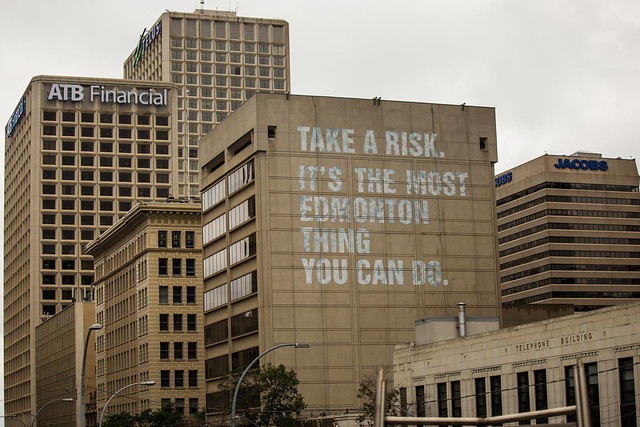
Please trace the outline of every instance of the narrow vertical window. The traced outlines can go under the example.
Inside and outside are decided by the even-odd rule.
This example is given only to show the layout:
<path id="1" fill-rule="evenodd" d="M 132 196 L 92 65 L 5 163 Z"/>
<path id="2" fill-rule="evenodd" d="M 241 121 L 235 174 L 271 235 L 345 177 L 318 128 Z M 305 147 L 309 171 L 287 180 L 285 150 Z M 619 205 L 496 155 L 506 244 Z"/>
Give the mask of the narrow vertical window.
<path id="1" fill-rule="evenodd" d="M 636 415 L 635 394 L 634 374 L 633 357 L 619 359 L 620 398 L 620 405 L 621 427 L 637 427 Z"/>
<path id="2" fill-rule="evenodd" d="M 535 410 L 541 410 L 548 409 L 547 387 L 546 372 L 544 369 L 534 371 L 534 390 Z M 548 424 L 548 418 L 536 418 L 536 424 Z"/>
<path id="3" fill-rule="evenodd" d="M 487 417 L 487 410 L 486 389 L 486 385 L 485 378 L 475 378 L 475 387 L 476 409 L 476 416 L 483 418 Z"/>
<path id="4" fill-rule="evenodd" d="M 438 413 L 438 417 L 448 417 L 447 393 L 447 383 L 438 383 L 437 386 Z"/>
<path id="5" fill-rule="evenodd" d="M 518 408 L 518 412 L 530 412 L 530 402 L 529 383 L 528 372 L 521 372 L 517 374 Z M 530 424 L 530 420 L 519 421 L 520 425 Z"/>

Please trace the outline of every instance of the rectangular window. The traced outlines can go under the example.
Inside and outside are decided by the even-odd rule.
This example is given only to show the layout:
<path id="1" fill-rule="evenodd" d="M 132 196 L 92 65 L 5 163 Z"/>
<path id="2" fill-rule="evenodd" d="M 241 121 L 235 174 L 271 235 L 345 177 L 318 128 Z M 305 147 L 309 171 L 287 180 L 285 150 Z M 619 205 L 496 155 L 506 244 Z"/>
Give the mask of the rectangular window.
<path id="1" fill-rule="evenodd" d="M 158 247 L 161 248 L 166 248 L 167 246 L 167 231 L 158 231 Z"/>
<path id="2" fill-rule="evenodd" d="M 168 275 L 168 259 L 166 258 L 159 258 L 158 261 L 159 268 L 158 273 L 160 275 Z"/>
<path id="3" fill-rule="evenodd" d="M 575 382 L 575 373 L 574 366 L 565 366 L 565 390 L 566 406 L 576 405 Z M 576 415 L 567 415 L 567 422 L 576 422 Z"/>
<path id="4" fill-rule="evenodd" d="M 173 304 L 181 304 L 182 302 L 182 287 L 180 286 L 173 286 Z"/>
<path id="5" fill-rule="evenodd" d="M 501 376 L 491 376 L 490 379 L 491 394 L 490 392 L 491 400 L 491 416 L 495 416 L 502 415 L 502 399 L 501 392 L 502 394 L 501 385 Z"/>
<path id="6" fill-rule="evenodd" d="M 177 388 L 183 388 L 184 386 L 184 370 L 175 370 L 174 373 L 174 386 Z M 177 398 L 176 401 L 178 400 Z"/>
<path id="7" fill-rule="evenodd" d="M 205 278 L 219 272 L 227 267 L 226 249 L 222 249 L 222 250 L 208 257 L 203 260 L 203 274 Z"/>
<path id="8" fill-rule="evenodd" d="M 160 342 L 160 359 L 163 360 L 168 360 L 169 358 L 169 342 Z"/>
<path id="9" fill-rule="evenodd" d="M 635 391 L 634 378 L 634 370 L 633 357 L 626 358 L 618 359 L 619 365 L 620 406 L 621 427 L 637 427 L 636 416 Z"/>
<path id="10" fill-rule="evenodd" d="M 169 331 L 169 314 L 160 314 L 159 317 L 159 327 L 160 331 L 166 332 Z"/>
<path id="11" fill-rule="evenodd" d="M 256 254 L 256 236 L 257 235 L 253 234 L 229 246 L 229 264 L 232 265 L 242 261 Z"/>
<path id="12" fill-rule="evenodd" d="M 487 417 L 487 411 L 486 388 L 486 383 L 485 378 L 475 378 L 475 393 L 476 413 L 476 417 L 484 418 Z"/>
<path id="13" fill-rule="evenodd" d="M 188 342 L 188 359 L 191 360 L 196 360 L 197 358 L 197 342 Z"/>
<path id="14" fill-rule="evenodd" d="M 232 194 L 236 191 L 243 187 L 247 184 L 253 181 L 254 177 L 253 160 L 248 162 L 230 174 L 227 179 L 228 183 L 228 194 Z"/>
<path id="15" fill-rule="evenodd" d="M 257 309 L 256 309 L 231 317 L 231 336 L 234 337 L 239 336 L 259 330 L 258 329 L 258 316 Z"/>
<path id="16" fill-rule="evenodd" d="M 438 417 L 448 417 L 448 410 L 447 387 L 447 383 L 437 383 L 437 390 L 438 412 Z"/>
<path id="17" fill-rule="evenodd" d="M 186 300 L 187 304 L 195 304 L 196 302 L 196 287 L 194 286 L 187 286 L 186 295 Z"/>
<path id="18" fill-rule="evenodd" d="M 547 389 L 546 372 L 543 368 L 542 370 L 534 370 L 534 391 L 535 409 L 536 411 L 541 410 L 548 409 Z M 548 418 L 536 418 L 536 424 L 548 424 Z"/>
<path id="19" fill-rule="evenodd" d="M 228 363 L 229 363 L 229 355 L 222 355 L 214 358 L 205 360 L 205 375 L 206 379 L 209 379 L 219 377 L 228 373 L 229 369 Z"/>
<path id="20" fill-rule="evenodd" d="M 226 231 L 226 214 L 223 214 L 206 224 L 203 228 L 203 243 L 205 244 L 223 235 Z"/>
<path id="21" fill-rule="evenodd" d="M 181 332 L 183 329 L 183 315 L 181 314 L 173 314 L 173 328 L 174 332 Z"/>
<path id="22" fill-rule="evenodd" d="M 227 285 L 225 284 L 223 285 L 211 290 L 204 293 L 204 311 L 206 312 L 221 306 L 227 304 L 228 300 L 227 291 Z"/>
<path id="23" fill-rule="evenodd" d="M 173 258 L 172 261 L 172 274 L 175 276 L 179 276 L 182 274 L 181 271 L 181 259 L 179 258 Z"/>
<path id="24" fill-rule="evenodd" d="M 181 232 L 179 231 L 172 231 L 172 248 L 180 248 L 181 234 Z"/>
<path id="25" fill-rule="evenodd" d="M 174 359 L 179 360 L 183 359 L 183 343 L 181 342 L 174 342 Z"/>
<path id="26" fill-rule="evenodd" d="M 192 277 L 196 275 L 195 270 L 195 259 L 186 258 L 186 276 Z"/>
<path id="27" fill-rule="evenodd" d="M 598 376 L 597 363 L 588 363 L 584 365 L 587 383 L 587 395 L 591 418 L 591 425 L 594 427 L 598 427 L 601 425 L 600 420 L 599 391 Z"/>
<path id="28" fill-rule="evenodd" d="M 233 280 L 230 282 L 231 302 L 257 292 L 257 276 L 256 272 L 253 272 Z"/>
<path id="29" fill-rule="evenodd" d="M 197 318 L 196 314 L 187 314 L 187 331 L 192 332 L 198 331 L 197 330 L 197 325 L 196 318 Z"/>
<path id="30" fill-rule="evenodd" d="M 161 370 L 161 387 L 164 388 L 169 388 L 170 386 L 170 370 Z"/>
<path id="31" fill-rule="evenodd" d="M 196 370 L 189 370 L 188 376 L 188 384 L 190 388 L 194 388 L 198 387 L 198 371 Z M 197 403 L 196 406 L 197 408 Z"/>
<path id="32" fill-rule="evenodd" d="M 185 231 L 185 247 L 188 248 L 195 248 L 195 232 L 193 231 Z"/>
<path id="33" fill-rule="evenodd" d="M 227 319 L 225 319 L 205 326 L 205 345 L 214 344 L 224 340 L 228 340 L 228 323 Z"/>
<path id="34" fill-rule="evenodd" d="M 159 289 L 159 303 L 162 304 L 168 304 L 169 300 L 168 290 L 168 286 L 160 286 Z"/>
<path id="35" fill-rule="evenodd" d="M 529 412 L 530 410 L 529 376 L 529 372 L 521 372 L 517 374 L 517 384 L 518 408 L 518 412 Z M 527 420 L 523 421 L 519 421 L 520 425 L 523 425 L 531 423 Z"/>
<path id="36" fill-rule="evenodd" d="M 232 229 L 242 224 L 255 217 L 255 197 L 253 196 L 246 200 L 230 210 L 228 214 L 229 218 L 229 229 Z"/>
<path id="37" fill-rule="evenodd" d="M 451 381 L 451 392 L 452 414 L 453 417 L 462 417 L 461 402 L 461 386 L 460 381 Z"/>

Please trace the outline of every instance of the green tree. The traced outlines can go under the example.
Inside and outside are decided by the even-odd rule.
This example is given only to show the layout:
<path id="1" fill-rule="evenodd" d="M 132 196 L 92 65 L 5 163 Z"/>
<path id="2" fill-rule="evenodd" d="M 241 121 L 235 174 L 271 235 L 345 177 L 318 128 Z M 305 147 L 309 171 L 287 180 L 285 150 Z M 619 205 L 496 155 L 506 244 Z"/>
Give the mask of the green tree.
<path id="1" fill-rule="evenodd" d="M 255 425 L 266 426 L 290 427 L 294 425 L 296 419 L 307 406 L 297 388 L 299 382 L 295 370 L 287 370 L 283 364 L 276 366 L 269 363 L 248 373 L 241 385 L 236 404 L 236 416 L 240 417 L 237 424 L 241 424 L 242 417 Z M 240 375 L 238 371 L 229 372 L 228 380 L 219 385 L 219 390 L 228 392 L 229 398 L 226 407 L 230 414 L 232 403 L 233 393 Z"/>
<path id="2" fill-rule="evenodd" d="M 195 417 L 186 417 L 175 409 L 173 405 L 163 405 L 161 409 L 153 410 L 148 409 L 135 416 L 131 415 L 125 412 L 112 416 L 108 416 L 102 426 L 111 427 L 171 427 L 187 425 L 191 426 L 198 425 L 205 425 L 204 421 Z"/>
<path id="3" fill-rule="evenodd" d="M 360 424 L 366 421 L 373 425 L 375 414 L 376 380 L 371 378 L 365 378 L 365 380 L 360 383 L 357 395 L 357 397 L 363 400 L 362 413 L 357 419 Z M 385 398 L 385 415 L 394 416 L 398 416 L 399 414 L 398 408 L 399 404 L 399 390 L 387 387 Z"/>

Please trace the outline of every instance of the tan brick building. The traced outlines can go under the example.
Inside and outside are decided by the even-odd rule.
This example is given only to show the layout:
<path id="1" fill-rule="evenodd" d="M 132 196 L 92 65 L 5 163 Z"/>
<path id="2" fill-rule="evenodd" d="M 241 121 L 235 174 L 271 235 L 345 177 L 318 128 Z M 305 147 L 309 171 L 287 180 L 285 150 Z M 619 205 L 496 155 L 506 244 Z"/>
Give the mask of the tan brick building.
<path id="1" fill-rule="evenodd" d="M 32 79 L 5 129 L 4 300 L 4 330 L 5 414 L 10 415 L 36 413 L 35 356 L 35 327 L 76 300 L 92 300 L 93 258 L 83 253 L 83 247 L 114 223 L 139 201 L 163 200 L 175 193 L 176 137 L 175 88 L 169 83 L 53 76 L 39 76 Z"/>
<path id="2" fill-rule="evenodd" d="M 149 388 L 132 387 L 114 399 L 107 409 L 107 414 L 116 414 L 125 411 L 133 415 L 147 409 L 159 409 L 160 404 L 174 404 L 179 411 L 193 415 L 202 410 L 204 395 L 204 367 L 202 295 L 200 204 L 183 202 L 151 203 L 138 204 L 111 228 L 87 246 L 87 253 L 94 256 L 96 276 L 96 320 L 105 327 L 96 333 L 96 360 L 97 404 L 99 413 L 109 397 L 123 386 L 141 381 L 155 381 L 156 385 Z"/>
<path id="3" fill-rule="evenodd" d="M 413 340 L 415 319 L 431 316 L 455 315 L 458 301 L 465 301 L 470 316 L 499 318 L 495 201 L 493 185 L 493 164 L 496 160 L 495 116 L 492 108 L 371 100 L 268 94 L 257 94 L 212 130 L 201 142 L 204 294 L 207 395 L 207 413 L 219 411 L 224 397 L 217 392 L 216 381 L 231 368 L 246 366 L 260 352 L 280 343 L 311 343 L 311 349 L 283 348 L 269 354 L 264 360 L 296 369 L 301 382 L 300 388 L 311 410 L 358 409 L 357 385 L 379 365 L 391 365 L 394 345 Z"/>
<path id="4" fill-rule="evenodd" d="M 289 43 L 289 24 L 284 20 L 235 16 L 235 12 L 200 9 L 190 13 L 167 11 L 142 35 L 139 45 L 124 62 L 124 78 L 171 82 L 178 86 L 178 166 L 177 173 L 179 196 L 199 196 L 198 166 L 198 142 L 210 129 L 257 92 L 289 93 L 290 88 Z"/>
<path id="5" fill-rule="evenodd" d="M 495 180 L 498 209 L 498 228 L 502 303 L 506 305 L 523 304 L 573 304 L 577 312 L 631 301 L 640 298 L 640 194 L 638 190 L 639 179 L 635 159 L 605 158 L 596 153 L 577 152 L 569 156 L 544 155 L 498 175 Z"/>

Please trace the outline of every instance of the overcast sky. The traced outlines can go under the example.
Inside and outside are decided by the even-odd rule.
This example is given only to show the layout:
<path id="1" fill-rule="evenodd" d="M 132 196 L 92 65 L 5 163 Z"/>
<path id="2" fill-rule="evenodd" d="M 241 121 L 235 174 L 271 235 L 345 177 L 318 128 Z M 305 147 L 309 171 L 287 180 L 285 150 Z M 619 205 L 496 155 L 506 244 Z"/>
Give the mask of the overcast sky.
<path id="1" fill-rule="evenodd" d="M 500 172 L 545 153 L 567 155 L 579 150 L 599 152 L 608 157 L 639 158 L 640 146 L 635 139 L 640 133 L 640 0 L 528 0 L 397 0 L 393 1 L 351 0 L 220 0 L 205 0 L 206 9 L 236 10 L 238 15 L 286 19 L 290 25 L 292 92 L 298 94 L 391 99 L 395 100 L 491 106 L 496 108 L 499 159 L 495 172 Z M 0 18 L 1 78 L 0 117 L 4 127 L 31 77 L 41 74 L 122 78 L 122 63 L 136 46 L 141 31 L 151 26 L 165 9 L 190 12 L 199 7 L 199 0 L 119 0 L 99 1 L 77 0 L 3 0 Z"/>

